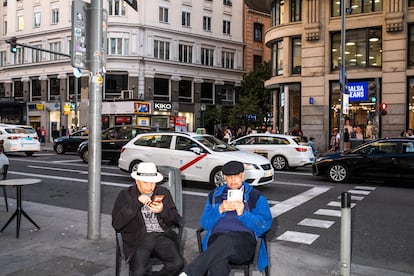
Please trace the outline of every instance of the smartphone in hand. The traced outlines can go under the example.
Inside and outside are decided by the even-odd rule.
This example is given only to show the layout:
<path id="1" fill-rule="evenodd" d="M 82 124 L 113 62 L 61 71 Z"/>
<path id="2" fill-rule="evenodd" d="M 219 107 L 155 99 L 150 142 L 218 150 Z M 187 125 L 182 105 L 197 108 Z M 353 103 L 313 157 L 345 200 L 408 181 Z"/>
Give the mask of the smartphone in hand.
<path id="1" fill-rule="evenodd" d="M 164 199 L 165 195 L 154 195 L 152 199 L 152 202 L 160 202 Z"/>

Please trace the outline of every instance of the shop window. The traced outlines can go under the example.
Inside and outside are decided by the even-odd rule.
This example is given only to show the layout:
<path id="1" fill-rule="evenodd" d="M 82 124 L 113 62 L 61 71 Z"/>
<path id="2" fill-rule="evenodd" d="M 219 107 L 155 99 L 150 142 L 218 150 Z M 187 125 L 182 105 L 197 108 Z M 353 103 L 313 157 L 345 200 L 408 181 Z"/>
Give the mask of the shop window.
<path id="1" fill-rule="evenodd" d="M 368 29 L 347 30 L 346 34 L 345 51 L 345 63 L 346 67 L 351 68 L 382 67 L 382 33 L 381 28 L 366 28 Z M 332 62 L 331 67 L 333 70 L 337 70 L 341 63 L 341 31 L 332 33 L 331 38 L 331 48 Z"/>

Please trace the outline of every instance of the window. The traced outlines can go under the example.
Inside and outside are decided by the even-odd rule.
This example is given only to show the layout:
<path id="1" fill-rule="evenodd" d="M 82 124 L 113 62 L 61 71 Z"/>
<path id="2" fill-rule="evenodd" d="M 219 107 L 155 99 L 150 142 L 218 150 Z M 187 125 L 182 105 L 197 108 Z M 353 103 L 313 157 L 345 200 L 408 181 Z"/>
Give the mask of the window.
<path id="1" fill-rule="evenodd" d="M 19 15 L 18 17 L 17 15 L 17 31 L 21 31 L 24 30 L 24 19 L 23 15 Z"/>
<path id="2" fill-rule="evenodd" d="M 408 0 L 408 6 L 410 7 L 414 7 L 414 0 Z"/>
<path id="3" fill-rule="evenodd" d="M 295 74 L 300 74 L 301 72 L 302 51 L 301 46 L 301 37 L 295 37 L 293 38 L 292 39 L 292 73 Z"/>
<path id="4" fill-rule="evenodd" d="M 0 51 L 0 67 L 4 67 L 6 64 L 6 51 Z"/>
<path id="5" fill-rule="evenodd" d="M 179 44 L 179 61 L 181 62 L 188 63 L 192 63 L 192 53 L 193 47 L 189 45 L 181 44 Z"/>
<path id="6" fill-rule="evenodd" d="M 345 65 L 350 68 L 382 67 L 382 35 L 381 28 L 366 28 L 368 29 L 347 30 L 345 48 Z M 340 64 L 341 54 L 340 55 L 341 35 L 339 31 L 332 34 L 331 43 L 332 47 L 331 51 L 332 55 L 332 62 L 331 69 L 338 69 Z"/>
<path id="7" fill-rule="evenodd" d="M 226 51 L 222 51 L 222 67 L 224 68 L 233 69 L 234 67 L 234 53 L 232 52 Z"/>
<path id="8" fill-rule="evenodd" d="M 223 0 L 223 4 L 227 6 L 232 6 L 232 1 L 230 0 Z"/>
<path id="9" fill-rule="evenodd" d="M 384 0 L 348 0 L 346 8 L 350 10 L 350 14 L 355 14 L 368 13 L 382 11 L 383 1 Z M 341 16 L 341 8 L 340 1 L 335 0 L 331 0 L 331 6 L 332 8 L 331 13 L 332 17 Z"/>
<path id="10" fill-rule="evenodd" d="M 408 39 L 408 65 L 410 66 L 414 66 L 414 25 L 409 25 L 408 30 L 409 30 Z"/>
<path id="11" fill-rule="evenodd" d="M 234 88 L 230 86 L 223 86 L 219 89 L 221 90 L 221 96 L 222 102 L 224 105 L 226 101 L 228 105 L 229 104 L 233 104 L 235 99 L 234 96 Z"/>
<path id="12" fill-rule="evenodd" d="M 40 80 L 37 78 L 32 78 L 31 81 L 31 97 L 32 101 L 41 100 L 41 80 Z"/>
<path id="13" fill-rule="evenodd" d="M 109 9 L 109 15 L 116 16 L 125 16 L 126 14 L 126 5 L 125 1 L 121 0 L 109 0 L 108 2 L 109 6 L 108 11 Z"/>
<path id="14" fill-rule="evenodd" d="M 190 27 L 191 25 L 191 13 L 186 11 L 182 11 L 182 26 L 185 27 Z"/>
<path id="15" fill-rule="evenodd" d="M 256 70 L 258 67 L 259 69 L 259 67 L 262 62 L 262 56 L 256 55 L 254 55 L 253 58 L 253 70 Z"/>
<path id="16" fill-rule="evenodd" d="M 284 41 L 280 40 L 278 41 L 272 45 L 272 75 L 274 76 L 278 76 L 283 75 L 283 42 Z"/>
<path id="17" fill-rule="evenodd" d="M 7 35 L 7 20 L 4 20 L 3 23 L 3 35 Z"/>
<path id="18" fill-rule="evenodd" d="M 59 42 L 51 42 L 53 43 L 49 43 L 49 47 L 51 51 L 57 52 L 61 52 L 61 43 Z M 61 55 L 50 53 L 50 60 L 57 60 L 61 57 L 59 56 Z"/>
<path id="19" fill-rule="evenodd" d="M 177 136 L 176 141 L 175 149 L 178 150 L 190 151 L 191 148 L 198 145 L 191 140 L 185 137 Z"/>
<path id="20" fill-rule="evenodd" d="M 129 39 L 117 38 L 111 38 L 109 39 L 108 48 L 108 55 L 128 55 L 129 53 Z"/>
<path id="21" fill-rule="evenodd" d="M 272 26 L 274 26 L 282 24 L 284 20 L 284 0 L 276 0 L 272 2 L 271 17 L 271 22 Z"/>
<path id="22" fill-rule="evenodd" d="M 203 16 L 203 30 L 206 31 L 211 31 L 211 17 L 207 16 Z"/>
<path id="23" fill-rule="evenodd" d="M 163 7 L 159 7 L 159 22 L 163 23 L 167 23 L 169 22 L 168 13 L 168 8 Z"/>
<path id="24" fill-rule="evenodd" d="M 262 42 L 262 35 L 263 29 L 263 25 L 259 23 L 254 23 L 254 41 L 258 42 Z"/>
<path id="25" fill-rule="evenodd" d="M 163 78 L 154 78 L 154 100 L 161 101 L 168 101 L 170 100 L 169 91 L 169 79 Z"/>
<path id="26" fill-rule="evenodd" d="M 154 41 L 154 57 L 158 59 L 169 60 L 170 48 L 169 50 L 170 44 L 170 43 L 165 41 L 155 40 Z"/>
<path id="27" fill-rule="evenodd" d="M 231 22 L 227 20 L 223 20 L 223 34 L 227 34 L 230 35 L 231 33 L 231 28 L 230 30 L 231 25 Z"/>
<path id="28" fill-rule="evenodd" d="M 200 102 L 203 103 L 213 103 L 214 87 L 213 83 L 211 82 L 204 82 L 202 83 L 201 84 L 201 97 Z"/>
<path id="29" fill-rule="evenodd" d="M 20 79 L 18 80 L 13 80 L 13 87 L 14 89 L 13 94 L 17 101 L 18 100 L 23 100 L 23 83 Z"/>
<path id="30" fill-rule="evenodd" d="M 290 21 L 293 22 L 298 22 L 302 20 L 302 0 L 291 0 L 291 8 Z"/>
<path id="31" fill-rule="evenodd" d="M 23 64 L 24 62 L 24 49 L 20 47 L 19 48 L 18 46 L 17 51 L 14 55 L 14 64 Z"/>
<path id="32" fill-rule="evenodd" d="M 110 99 L 119 98 L 122 96 L 121 93 L 122 90 L 126 90 L 128 86 L 128 75 L 119 73 L 120 74 L 105 74 L 105 83 L 104 92 L 105 90 L 104 98 L 106 99 Z"/>
<path id="33" fill-rule="evenodd" d="M 184 102 L 192 102 L 192 82 L 189 80 L 182 80 L 180 81 L 179 82 L 179 101 Z"/>
<path id="34" fill-rule="evenodd" d="M 33 22 L 33 26 L 36 27 L 40 27 L 41 21 L 41 13 L 38 11 L 34 13 Z"/>
<path id="35" fill-rule="evenodd" d="M 414 129 L 414 78 L 412 77 L 411 76 L 408 80 L 409 85 L 408 88 L 407 98 L 406 113 L 408 117 L 408 119 L 407 117 L 408 127 L 406 128 L 410 128 Z"/>
<path id="36" fill-rule="evenodd" d="M 59 79 L 56 77 L 50 77 L 49 80 L 49 88 L 50 86 L 49 95 L 49 99 L 47 100 L 59 100 L 60 98 L 60 79 Z"/>
<path id="37" fill-rule="evenodd" d="M 59 9 L 57 8 L 53 9 L 52 10 L 52 24 L 58 24 L 59 22 Z"/>
<path id="38" fill-rule="evenodd" d="M 40 50 L 32 49 L 32 63 L 37 63 L 41 62 L 42 54 L 42 52 Z M 41 45 L 32 45 L 32 46 L 37 48 L 41 48 Z"/>
<path id="39" fill-rule="evenodd" d="M 209 66 L 213 66 L 214 50 L 215 49 L 206 48 L 202 47 L 201 50 L 201 64 L 204 65 Z"/>

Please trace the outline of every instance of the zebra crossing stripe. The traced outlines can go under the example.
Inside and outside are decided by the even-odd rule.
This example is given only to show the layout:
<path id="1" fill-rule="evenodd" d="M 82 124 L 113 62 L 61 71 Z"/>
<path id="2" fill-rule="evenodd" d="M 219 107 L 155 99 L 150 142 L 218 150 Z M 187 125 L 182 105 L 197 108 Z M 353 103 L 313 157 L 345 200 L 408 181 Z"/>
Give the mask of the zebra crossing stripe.
<path id="1" fill-rule="evenodd" d="M 298 225 L 314 227 L 323 228 L 327 229 L 331 227 L 335 222 L 334 221 L 324 220 L 314 219 L 306 218 L 299 222 Z"/>
<path id="2" fill-rule="evenodd" d="M 358 201 L 360 201 L 365 198 L 362 196 L 355 196 L 351 194 L 351 200 Z M 339 199 L 341 199 L 341 196 L 336 197 Z"/>
<path id="3" fill-rule="evenodd" d="M 373 191 L 376 190 L 376 187 L 368 186 L 355 186 L 354 189 L 367 190 Z"/>
<path id="4" fill-rule="evenodd" d="M 319 237 L 319 235 L 306 233 L 293 231 L 287 231 L 278 237 L 277 236 L 277 240 L 281 240 L 286 241 L 299 243 L 306 244 L 310 245 L 311 244 Z"/>
<path id="5" fill-rule="evenodd" d="M 341 208 L 342 207 L 341 202 L 337 201 L 332 201 L 327 204 L 328 206 L 337 207 Z M 351 208 L 355 207 L 356 205 L 356 203 L 351 203 Z"/>
<path id="6" fill-rule="evenodd" d="M 341 217 L 341 211 L 328 209 L 320 209 L 313 213 L 315 214 L 318 215 L 332 216 L 337 217 Z"/>
<path id="7" fill-rule="evenodd" d="M 368 195 L 372 192 L 370 191 L 358 190 L 352 189 L 348 191 L 349 193 L 353 194 Z"/>

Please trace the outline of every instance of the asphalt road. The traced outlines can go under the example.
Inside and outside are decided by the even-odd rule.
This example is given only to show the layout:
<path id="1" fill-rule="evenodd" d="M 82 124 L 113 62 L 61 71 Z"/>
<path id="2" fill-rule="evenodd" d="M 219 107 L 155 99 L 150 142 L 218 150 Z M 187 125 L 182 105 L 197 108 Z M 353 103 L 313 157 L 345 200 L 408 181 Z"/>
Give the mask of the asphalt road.
<path id="1" fill-rule="evenodd" d="M 353 196 L 351 217 L 352 245 L 352 262 L 359 264 L 414 274 L 414 245 L 413 240 L 414 218 L 412 214 L 414 207 L 414 187 L 404 187 L 393 183 L 370 182 L 366 183 L 358 182 L 338 185 L 330 183 L 323 179 L 311 176 L 310 168 L 301 168 L 293 171 L 276 172 L 274 184 L 258 187 L 269 200 L 274 220 L 270 237 L 272 242 L 309 252 L 317 252 L 322 255 L 340 257 L 340 195 L 345 192 L 351 192 Z M 9 156 L 10 165 L 8 178 L 29 177 L 42 178 L 42 183 L 25 187 L 23 191 L 23 200 L 82 210 L 88 210 L 88 168 L 76 154 L 57 155 L 52 152 L 43 152 L 30 157 L 18 154 Z M 134 184 L 129 175 L 119 170 L 116 165 L 102 163 L 101 177 L 102 213 L 110 214 L 116 196 L 121 188 Z M 205 184 L 195 183 L 184 183 L 183 192 L 183 201 L 185 226 L 194 229 L 199 227 L 198 221 L 207 195 L 211 187 Z M 14 193 L 10 191 L 8 196 L 15 197 Z"/>

